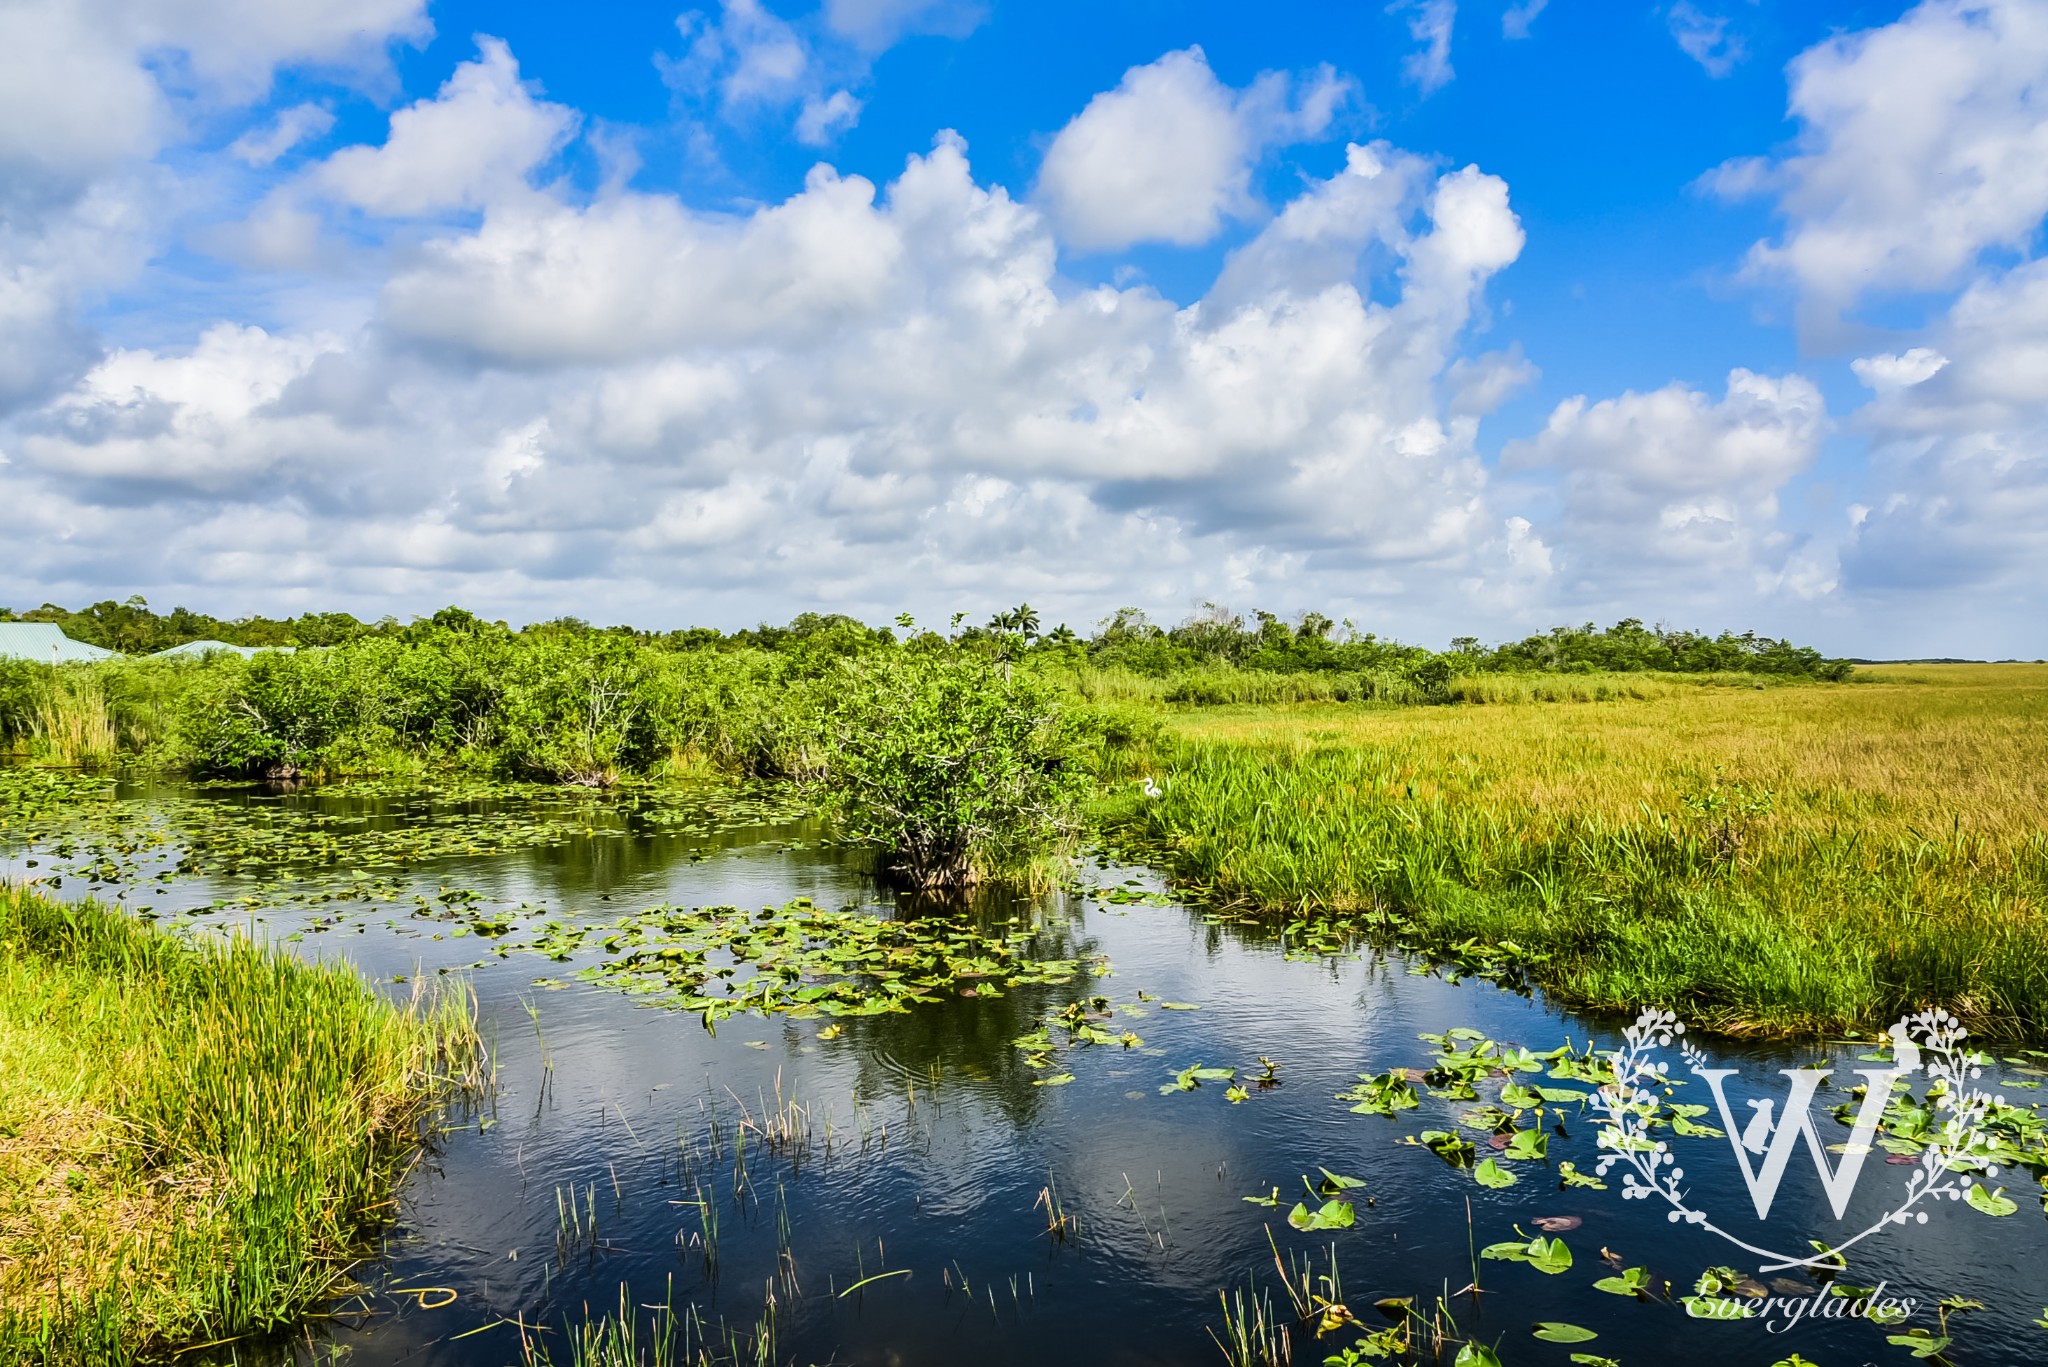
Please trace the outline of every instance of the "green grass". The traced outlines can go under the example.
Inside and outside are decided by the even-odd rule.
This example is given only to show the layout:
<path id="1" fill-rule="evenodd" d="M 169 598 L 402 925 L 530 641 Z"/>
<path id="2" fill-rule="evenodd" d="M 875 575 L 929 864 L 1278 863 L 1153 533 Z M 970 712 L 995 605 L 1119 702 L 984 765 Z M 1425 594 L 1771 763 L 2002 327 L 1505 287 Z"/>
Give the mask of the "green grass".
<path id="1" fill-rule="evenodd" d="M 345 965 L 310 965 L 246 940 L 190 942 L 94 904 L 66 905 L 0 885 L 0 1359 L 62 1363 L 120 1363 L 188 1344 L 232 1339 L 285 1325 L 337 1288 L 390 1211 L 393 1185 L 417 1151 L 434 1097 L 476 1064 L 476 1040 L 467 993 L 446 992 L 399 1007 L 384 1001 Z"/>
<path id="2" fill-rule="evenodd" d="M 776 1309 L 772 1293 L 758 1323 L 738 1330 L 721 1321 L 707 1324 L 693 1302 L 679 1314 L 674 1307 L 673 1289 L 661 1305 L 638 1307 L 653 1312 L 641 1317 L 625 1285 L 621 1284 L 617 1314 L 592 1315 L 586 1305 L 582 1317 L 566 1319 L 555 1344 L 548 1343 L 549 1328 L 521 1329 L 522 1367 L 771 1367 L 778 1361 L 775 1343 Z"/>
<path id="3" fill-rule="evenodd" d="M 1179 717 L 1157 756 L 1167 787 L 1156 800 L 1125 794 L 1106 818 L 1110 828 L 1217 897 L 1267 909 L 1353 917 L 1388 939 L 1454 958 L 1463 946 L 1511 946 L 1531 978 L 1564 1004 L 1623 1012 L 1667 1005 L 1698 1026 L 1741 1035 L 1829 1033 L 1884 1026 L 1906 1011 L 1941 1004 L 1983 1036 L 2048 1036 L 2048 671 L 2030 665 L 1885 671 L 1871 682 L 1754 690 L 1690 689 L 1645 699 L 1433 709 L 1241 708 Z"/>

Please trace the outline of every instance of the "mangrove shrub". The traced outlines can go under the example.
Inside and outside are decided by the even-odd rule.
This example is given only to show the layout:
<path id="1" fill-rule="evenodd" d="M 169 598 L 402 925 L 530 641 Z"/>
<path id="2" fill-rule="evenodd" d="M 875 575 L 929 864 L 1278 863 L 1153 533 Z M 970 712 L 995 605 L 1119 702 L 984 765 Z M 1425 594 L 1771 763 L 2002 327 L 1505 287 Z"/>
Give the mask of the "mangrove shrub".
<path id="1" fill-rule="evenodd" d="M 821 784 L 845 834 L 880 850 L 884 867 L 916 887 L 958 886 L 1019 865 L 1072 831 L 1088 778 L 1079 761 L 1079 736 L 1061 709 L 1059 685 L 1014 669 L 991 654 L 926 637 L 894 653 L 875 655 L 843 666 L 836 705 L 824 722 L 829 765 Z"/>

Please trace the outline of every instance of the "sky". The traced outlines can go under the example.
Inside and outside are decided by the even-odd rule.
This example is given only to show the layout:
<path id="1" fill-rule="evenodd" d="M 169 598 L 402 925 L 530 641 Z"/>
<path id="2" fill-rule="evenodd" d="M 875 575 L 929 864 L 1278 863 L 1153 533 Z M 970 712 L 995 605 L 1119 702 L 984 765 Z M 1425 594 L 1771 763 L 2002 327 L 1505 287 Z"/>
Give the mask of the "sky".
<path id="1" fill-rule="evenodd" d="M 1081 629 L 1127 605 L 1169 624 L 1204 604 L 1328 616 L 1427 646 L 1630 617 L 1687 628 L 1753 630 L 1860 656 L 2048 656 L 2048 0 L 1847 5 L 1818 0 L 1399 0 L 1398 4 L 1149 0 L 725 0 L 703 7 L 356 0 L 0 0 L 0 603 L 145 598 L 226 615 L 334 610 L 407 618 L 455 602 L 494 617 L 737 627 L 813 611 L 936 622 L 1022 603 Z"/>

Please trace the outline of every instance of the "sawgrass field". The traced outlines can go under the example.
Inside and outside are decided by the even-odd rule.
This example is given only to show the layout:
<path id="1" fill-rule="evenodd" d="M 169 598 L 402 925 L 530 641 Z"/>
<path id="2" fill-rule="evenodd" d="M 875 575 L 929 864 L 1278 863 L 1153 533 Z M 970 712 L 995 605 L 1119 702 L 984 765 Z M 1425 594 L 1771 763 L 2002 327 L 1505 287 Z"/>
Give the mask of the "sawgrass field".
<path id="1" fill-rule="evenodd" d="M 1358 914 L 1413 945 L 1456 960 L 1462 946 L 1509 949 L 1541 987 L 1571 1005 L 1630 1012 L 1654 1002 L 1727 1033 L 1788 1034 L 1879 1028 L 1910 1008 L 1946 1005 L 1984 1036 L 2037 1036 L 2048 1029 L 2048 665 L 1872 666 L 1848 682 L 1771 685 L 1630 680 L 1629 696 L 1549 702 L 1503 678 L 1490 700 L 1431 707 L 1300 705 L 1226 706 L 1170 713 L 1154 758 L 1165 788 L 1158 798 L 1119 797 L 1111 825 L 1188 880 L 1227 902 L 1303 915 Z"/>

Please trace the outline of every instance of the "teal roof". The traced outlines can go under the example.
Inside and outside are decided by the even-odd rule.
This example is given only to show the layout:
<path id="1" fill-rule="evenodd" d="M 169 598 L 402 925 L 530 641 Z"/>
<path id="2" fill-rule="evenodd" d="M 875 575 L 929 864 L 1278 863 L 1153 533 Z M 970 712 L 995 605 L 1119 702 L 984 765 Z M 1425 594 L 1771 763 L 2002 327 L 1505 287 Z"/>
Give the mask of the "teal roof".
<path id="1" fill-rule="evenodd" d="M 57 624 L 50 623 L 0 622 L 0 659 L 24 659 L 47 663 L 83 663 L 113 658 L 119 653 L 68 638 Z"/>
<path id="2" fill-rule="evenodd" d="M 152 658 L 198 658 L 221 653 L 231 653 L 247 658 L 261 651 L 276 650 L 291 654 L 293 647 L 250 647 L 234 645 L 216 640 L 199 640 L 185 643 L 153 653 Z"/>

